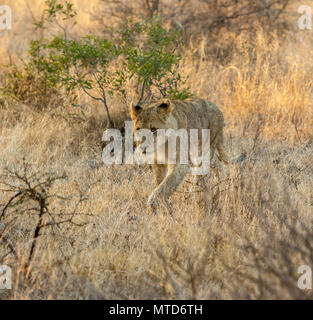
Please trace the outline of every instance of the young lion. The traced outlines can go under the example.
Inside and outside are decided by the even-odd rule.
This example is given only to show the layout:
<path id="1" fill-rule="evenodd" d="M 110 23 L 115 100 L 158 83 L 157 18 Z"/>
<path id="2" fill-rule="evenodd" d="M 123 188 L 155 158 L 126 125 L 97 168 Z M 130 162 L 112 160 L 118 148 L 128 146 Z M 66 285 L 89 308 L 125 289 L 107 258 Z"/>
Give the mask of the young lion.
<path id="1" fill-rule="evenodd" d="M 189 133 L 189 129 L 210 129 L 210 156 L 212 160 L 216 149 L 218 153 L 218 159 L 227 164 L 228 162 L 223 149 L 223 133 L 224 121 L 222 113 L 213 103 L 203 99 L 191 99 L 183 101 L 162 100 L 151 105 L 144 109 L 139 106 L 130 106 L 131 112 L 131 116 L 133 120 L 133 129 L 136 136 L 136 130 L 143 129 L 148 129 L 154 132 L 158 129 L 186 129 Z M 149 197 L 147 205 L 154 207 L 160 199 L 167 200 L 168 198 L 182 181 L 187 173 L 190 171 L 190 164 L 180 164 L 178 160 L 175 164 L 153 164 L 152 166 L 156 187 Z M 179 154 L 179 142 L 177 145 L 177 154 Z M 168 152 L 168 143 L 165 148 Z"/>

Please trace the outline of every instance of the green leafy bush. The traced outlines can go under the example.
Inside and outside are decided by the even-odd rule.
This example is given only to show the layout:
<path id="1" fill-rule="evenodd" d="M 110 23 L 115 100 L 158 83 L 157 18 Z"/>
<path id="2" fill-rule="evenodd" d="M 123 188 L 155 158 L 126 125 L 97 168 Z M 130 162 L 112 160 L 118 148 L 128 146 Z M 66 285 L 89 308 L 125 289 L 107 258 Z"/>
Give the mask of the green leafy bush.
<path id="1" fill-rule="evenodd" d="M 151 89 L 156 88 L 162 97 L 168 97 L 176 99 L 185 99 L 192 96 L 189 91 L 189 88 L 180 89 L 180 86 L 185 84 L 179 72 L 179 64 L 182 58 L 177 49 L 181 46 L 183 41 L 182 32 L 180 29 L 172 29 L 168 31 L 163 25 L 160 17 L 154 16 L 154 17 L 136 23 L 131 20 L 124 24 L 119 32 L 121 36 L 121 45 L 122 51 L 125 57 L 127 70 L 129 71 L 129 79 L 136 75 L 138 83 L 142 85 L 140 101 L 142 101 L 145 87 L 151 95 Z"/>
<path id="2" fill-rule="evenodd" d="M 162 24 L 162 20 L 157 16 L 138 22 L 128 21 L 116 30 L 114 39 L 105 39 L 90 35 L 79 39 L 69 39 L 67 31 L 59 21 L 73 19 L 76 15 L 72 4 L 67 1 L 63 4 L 56 0 L 47 0 L 45 14 L 41 21 L 35 23 L 37 28 L 47 28 L 54 23 L 64 31 L 49 39 L 31 42 L 29 52 L 29 60 L 22 71 L 16 70 L 10 74 L 8 83 L 3 92 L 19 99 L 22 95 L 16 92 L 15 88 L 21 82 L 38 80 L 40 84 L 37 94 L 45 97 L 48 90 L 62 90 L 70 97 L 80 90 L 93 99 L 102 102 L 105 108 L 109 125 L 114 126 L 110 113 L 107 97 L 117 94 L 127 99 L 126 83 L 135 77 L 137 87 L 142 87 L 138 103 L 143 103 L 144 98 L 155 99 L 161 97 L 169 97 L 175 99 L 185 99 L 192 96 L 185 84 L 179 72 L 179 65 L 181 61 L 181 55 L 177 52 L 182 43 L 182 30 L 175 29 L 167 30 Z"/>

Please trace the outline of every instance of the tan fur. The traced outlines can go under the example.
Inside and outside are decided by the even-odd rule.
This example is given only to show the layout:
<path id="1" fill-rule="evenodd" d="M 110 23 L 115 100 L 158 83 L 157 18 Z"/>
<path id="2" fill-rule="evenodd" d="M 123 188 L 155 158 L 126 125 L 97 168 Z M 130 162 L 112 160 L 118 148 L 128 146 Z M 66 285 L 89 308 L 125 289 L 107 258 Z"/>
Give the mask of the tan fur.
<path id="1" fill-rule="evenodd" d="M 210 129 L 210 154 L 212 159 L 217 149 L 217 155 L 219 160 L 228 163 L 223 148 L 223 133 L 224 121 L 222 113 L 213 103 L 203 99 L 191 99 L 183 101 L 176 101 L 163 100 L 155 103 L 144 109 L 131 105 L 131 116 L 133 120 L 133 126 L 135 135 L 137 129 L 178 129 L 182 128 L 187 129 Z M 190 165 L 176 164 L 152 164 L 156 188 L 150 196 L 148 201 L 148 205 L 153 206 L 161 199 L 166 200 L 183 180 L 185 176 L 190 170 Z M 179 156 L 179 143 L 177 143 L 177 153 Z M 202 145 L 200 139 L 199 148 Z"/>

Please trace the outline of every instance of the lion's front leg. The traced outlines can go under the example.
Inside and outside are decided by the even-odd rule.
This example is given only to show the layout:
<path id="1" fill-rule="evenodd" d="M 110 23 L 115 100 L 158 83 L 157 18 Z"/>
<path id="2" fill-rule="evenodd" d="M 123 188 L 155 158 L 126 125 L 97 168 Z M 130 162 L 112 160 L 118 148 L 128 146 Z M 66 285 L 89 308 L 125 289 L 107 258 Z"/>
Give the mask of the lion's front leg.
<path id="1" fill-rule="evenodd" d="M 166 177 L 164 179 L 148 198 L 148 205 L 153 207 L 157 205 L 158 201 L 162 201 L 162 200 L 166 202 L 169 197 L 175 190 L 182 181 L 186 175 L 187 174 L 188 174 L 190 170 L 189 165 L 185 165 L 177 164 L 175 165 L 168 165 Z"/>
<path id="2" fill-rule="evenodd" d="M 167 169 L 168 169 L 166 164 L 153 164 L 152 166 L 154 177 L 155 183 L 157 187 L 160 185 L 165 178 L 167 174 Z"/>

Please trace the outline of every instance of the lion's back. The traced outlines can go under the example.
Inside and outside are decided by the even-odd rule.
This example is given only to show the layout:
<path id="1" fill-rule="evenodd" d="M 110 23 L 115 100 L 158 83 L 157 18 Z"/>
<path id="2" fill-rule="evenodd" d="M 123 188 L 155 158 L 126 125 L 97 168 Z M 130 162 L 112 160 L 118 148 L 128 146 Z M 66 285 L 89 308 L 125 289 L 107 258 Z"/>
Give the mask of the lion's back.
<path id="1" fill-rule="evenodd" d="M 209 101 L 204 99 L 196 98 L 198 99 L 190 99 L 183 101 L 177 101 L 173 102 L 174 106 L 173 113 L 177 117 L 186 119 L 187 127 L 189 129 L 196 129 L 207 128 L 213 131 L 221 131 L 224 126 L 224 120 L 223 115 L 220 109 L 216 105 Z"/>

